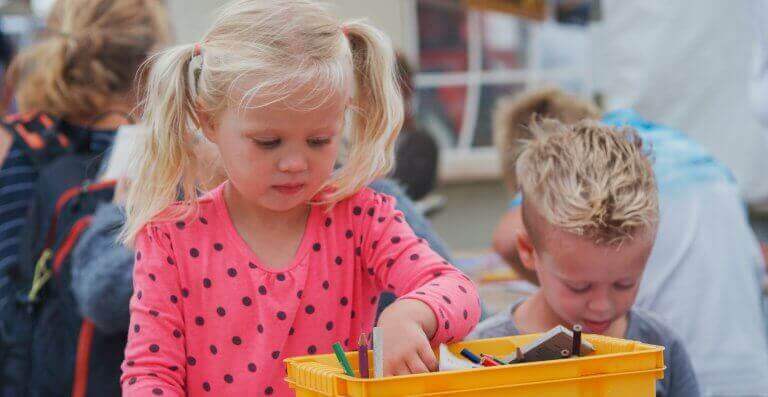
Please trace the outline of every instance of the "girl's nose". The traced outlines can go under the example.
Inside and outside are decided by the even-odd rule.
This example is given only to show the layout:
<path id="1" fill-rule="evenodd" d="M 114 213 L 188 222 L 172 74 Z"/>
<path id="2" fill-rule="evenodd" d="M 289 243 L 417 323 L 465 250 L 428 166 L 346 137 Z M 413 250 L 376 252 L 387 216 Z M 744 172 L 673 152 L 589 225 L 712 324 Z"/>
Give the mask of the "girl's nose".
<path id="1" fill-rule="evenodd" d="M 278 170 L 281 172 L 292 173 L 296 173 L 306 171 L 308 166 L 306 160 L 303 155 L 295 154 L 282 157 L 278 162 Z"/>

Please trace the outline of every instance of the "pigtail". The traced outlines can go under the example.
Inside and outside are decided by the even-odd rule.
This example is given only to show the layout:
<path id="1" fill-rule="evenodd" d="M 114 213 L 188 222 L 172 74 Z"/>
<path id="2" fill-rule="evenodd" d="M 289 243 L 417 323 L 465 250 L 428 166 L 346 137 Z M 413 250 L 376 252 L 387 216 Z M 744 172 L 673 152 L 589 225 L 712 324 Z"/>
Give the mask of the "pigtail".
<path id="1" fill-rule="evenodd" d="M 182 199 L 189 205 L 183 206 L 190 212 L 195 209 L 197 194 L 195 179 L 192 172 L 194 165 L 194 132 L 198 123 L 196 117 L 189 68 L 195 52 L 194 45 L 189 44 L 170 48 L 152 57 L 145 66 L 152 65 L 146 82 L 143 121 L 150 132 L 149 138 L 134 160 L 134 165 L 138 171 L 136 180 L 131 183 L 126 205 L 127 221 L 121 234 L 121 240 L 130 246 L 143 226 L 177 201 L 181 191 Z M 170 217 L 179 217 L 180 212 L 166 214 Z"/>
<path id="2" fill-rule="evenodd" d="M 349 43 L 357 88 L 353 100 L 353 107 L 349 123 L 350 128 L 348 161 L 336 177 L 331 183 L 339 188 L 329 197 L 329 201 L 334 201 L 352 194 L 362 188 L 373 180 L 384 175 L 390 171 L 394 162 L 394 143 L 402 126 L 404 114 L 402 97 L 396 75 L 394 51 L 388 38 L 379 30 L 361 21 L 354 21 L 343 24 L 342 29 Z"/>

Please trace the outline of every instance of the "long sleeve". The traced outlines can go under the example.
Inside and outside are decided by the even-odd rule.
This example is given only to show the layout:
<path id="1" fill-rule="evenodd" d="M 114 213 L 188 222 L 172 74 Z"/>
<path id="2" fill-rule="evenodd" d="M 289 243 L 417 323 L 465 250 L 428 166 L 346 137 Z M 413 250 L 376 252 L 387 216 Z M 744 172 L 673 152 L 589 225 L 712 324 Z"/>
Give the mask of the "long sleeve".
<path id="1" fill-rule="evenodd" d="M 133 276 L 135 292 L 130 302 L 130 314 L 131 318 L 121 381 L 124 396 L 149 396 L 161 394 L 165 396 L 185 396 L 185 361 L 189 361 L 189 365 L 195 365 L 192 358 L 187 359 L 185 351 L 185 336 L 181 306 L 188 293 L 180 285 L 177 261 L 170 248 L 170 242 L 166 234 L 161 234 L 158 227 L 149 225 L 138 237 L 136 243 L 136 259 Z"/>
<path id="2" fill-rule="evenodd" d="M 124 216 L 119 206 L 112 204 L 102 204 L 94 214 L 92 223 L 80 239 L 73 253 L 71 286 L 81 314 L 92 321 L 99 330 L 109 334 L 123 333 L 127 330 L 130 318 L 129 303 L 132 292 L 132 276 L 134 261 L 133 251 L 117 243 L 117 235 L 124 222 Z"/>
<path id="3" fill-rule="evenodd" d="M 374 278 L 380 289 L 392 291 L 401 299 L 417 299 L 428 305 L 435 313 L 439 326 L 431 342 L 435 344 L 462 339 L 478 322 L 480 315 L 479 299 L 476 288 L 470 280 L 431 249 L 425 240 L 417 237 L 404 219 L 402 212 L 395 209 L 395 200 L 390 196 L 374 194 L 372 198 L 357 208 L 353 209 L 354 213 L 360 213 L 363 232 L 363 239 L 360 249 L 366 272 Z"/>

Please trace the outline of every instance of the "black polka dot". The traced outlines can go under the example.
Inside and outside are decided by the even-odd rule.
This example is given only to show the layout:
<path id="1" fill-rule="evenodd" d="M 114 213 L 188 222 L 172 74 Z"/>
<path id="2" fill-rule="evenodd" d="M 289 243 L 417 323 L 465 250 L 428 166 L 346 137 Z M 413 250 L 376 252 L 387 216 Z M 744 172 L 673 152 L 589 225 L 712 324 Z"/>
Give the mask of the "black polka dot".
<path id="1" fill-rule="evenodd" d="M 294 335 L 295 331 L 295 330 L 292 326 L 289 330 L 289 336 L 290 336 Z"/>
<path id="2" fill-rule="evenodd" d="M 186 228 L 185 227 L 185 222 L 181 221 L 180 221 L 176 223 L 177 228 L 182 229 Z"/>
<path id="3" fill-rule="evenodd" d="M 154 388 L 152 391 L 153 394 L 156 395 L 163 395 L 163 390 L 159 388 Z"/>
<path id="4" fill-rule="evenodd" d="M 391 290 L 395 290 L 396 289 L 392 284 L 388 284 L 387 287 L 387 288 Z"/>
<path id="5" fill-rule="evenodd" d="M 391 268 L 395 263 L 395 260 L 390 258 L 390 259 L 387 260 L 386 266 L 387 268 Z"/>
<path id="6" fill-rule="evenodd" d="M 274 389 L 270 386 L 265 389 L 265 395 L 272 395 L 274 391 Z"/>
<path id="7" fill-rule="evenodd" d="M 235 268 L 230 268 L 227 270 L 227 274 L 231 277 L 235 277 L 237 274 L 237 272 Z"/>
<path id="8" fill-rule="evenodd" d="M 224 316 L 226 315 L 226 310 L 222 307 L 218 307 L 217 310 L 216 309 L 218 315 L 223 317 Z"/>
<path id="9" fill-rule="evenodd" d="M 362 251 L 361 247 L 356 247 L 355 250 L 355 254 L 356 256 L 360 256 L 362 255 Z"/>
<path id="10" fill-rule="evenodd" d="M 169 256 L 166 259 L 167 263 L 171 265 L 175 265 L 175 262 L 173 258 Z"/>
<path id="11" fill-rule="evenodd" d="M 348 303 L 348 299 L 347 297 L 343 297 L 340 299 L 340 303 L 342 306 L 346 306 Z"/>
<path id="12" fill-rule="evenodd" d="M 367 273 L 371 276 L 373 276 L 375 273 L 373 268 L 367 268 Z"/>
<path id="13" fill-rule="evenodd" d="M 316 251 L 320 251 L 321 247 L 321 244 L 319 243 L 314 243 L 313 246 L 313 250 Z"/>
<path id="14" fill-rule="evenodd" d="M 285 320 L 286 318 L 286 313 L 282 311 L 279 311 L 277 314 L 277 318 L 280 320 Z"/>
<path id="15" fill-rule="evenodd" d="M 215 355 L 218 353 L 218 350 L 216 346 L 212 344 L 212 345 L 209 346 L 210 352 Z"/>
<path id="16" fill-rule="evenodd" d="M 326 218 L 325 222 L 325 226 L 327 227 L 331 226 L 332 222 L 332 219 L 330 218 Z"/>
<path id="17" fill-rule="evenodd" d="M 260 285 L 258 289 L 259 294 L 264 295 L 268 294 L 267 293 L 267 290 L 265 286 L 264 285 Z"/>
<path id="18" fill-rule="evenodd" d="M 379 223 L 383 223 L 384 222 L 386 218 L 384 217 L 380 217 L 377 219 Z"/>
<path id="19" fill-rule="evenodd" d="M 248 371 L 252 372 L 256 372 L 257 368 L 256 364 L 254 363 L 250 363 L 247 365 Z"/>
<path id="20" fill-rule="evenodd" d="M 344 341 L 344 345 L 347 346 L 349 345 L 349 338 L 346 338 Z"/>
<path id="21" fill-rule="evenodd" d="M 328 290 L 330 285 L 329 286 L 329 281 L 327 280 L 325 281 L 324 281 L 322 285 L 323 289 Z"/>
<path id="22" fill-rule="evenodd" d="M 263 333 L 264 332 L 264 328 L 262 324 L 259 324 L 257 327 L 257 331 L 260 333 Z"/>
<path id="23" fill-rule="evenodd" d="M 278 351 L 274 351 L 271 353 L 271 357 L 274 359 L 278 359 L 280 355 L 280 352 Z"/>
<path id="24" fill-rule="evenodd" d="M 207 225 L 208 223 L 207 219 L 203 217 L 201 217 L 200 216 L 199 221 L 202 223 Z"/>
<path id="25" fill-rule="evenodd" d="M 420 295 L 427 295 L 422 291 L 416 291 L 415 294 Z"/>
<path id="26" fill-rule="evenodd" d="M 373 250 L 377 249 L 378 243 L 378 241 L 374 241 L 371 246 L 371 247 Z"/>
<path id="27" fill-rule="evenodd" d="M 202 386 L 204 390 L 204 391 L 209 392 L 211 390 L 211 386 L 210 386 L 209 382 L 203 382 Z"/>
<path id="28" fill-rule="evenodd" d="M 250 267 L 248 268 L 255 269 L 257 268 L 256 264 L 255 264 L 251 262 L 250 261 L 248 265 Z"/>
<path id="29" fill-rule="evenodd" d="M 194 357 L 190 356 L 188 358 L 187 356 L 187 361 L 188 365 L 192 366 L 196 365 L 196 359 Z"/>
<path id="30" fill-rule="evenodd" d="M 357 206 L 353 208 L 353 214 L 357 216 L 361 214 L 362 212 L 362 208 L 358 206 Z"/>
<path id="31" fill-rule="evenodd" d="M 330 331 L 333 329 L 334 325 L 335 324 L 331 321 L 328 321 L 326 324 L 326 328 L 329 332 Z"/>
<path id="32" fill-rule="evenodd" d="M 300 291 L 297 291 L 296 295 L 298 299 L 301 299 L 303 295 L 303 290 L 298 290 Z"/>
<path id="33" fill-rule="evenodd" d="M 233 336 L 232 338 L 232 342 L 234 345 L 238 345 L 238 346 L 242 344 L 242 339 L 238 336 Z"/>
<path id="34" fill-rule="evenodd" d="M 149 314 L 153 316 L 153 317 L 157 317 L 159 316 L 159 312 L 157 310 L 151 309 L 150 311 L 149 309 Z"/>
<path id="35" fill-rule="evenodd" d="M 410 260 L 415 261 L 419 259 L 419 255 L 417 254 L 413 254 L 410 256 Z"/>
<path id="36" fill-rule="evenodd" d="M 433 274 L 434 277 L 438 277 L 442 276 L 442 272 L 440 271 L 435 271 Z"/>
<path id="37" fill-rule="evenodd" d="M 137 378 L 135 377 L 131 377 L 129 380 L 128 384 L 131 385 L 135 384 L 137 380 Z"/>
<path id="38" fill-rule="evenodd" d="M 126 365 L 129 367 L 133 367 L 135 364 L 133 360 L 130 360 L 126 362 Z"/>
<path id="39" fill-rule="evenodd" d="M 368 216 L 369 216 L 373 217 L 375 213 L 375 209 L 372 207 L 370 208 L 369 208 L 367 212 Z"/>
<path id="40" fill-rule="evenodd" d="M 338 265 L 341 265 L 343 263 L 343 259 L 339 256 L 338 255 L 335 259 L 335 263 Z"/>
<path id="41" fill-rule="evenodd" d="M 232 375 L 230 374 L 226 374 L 224 377 L 224 381 L 229 384 L 233 383 L 234 380 Z"/>
<path id="42" fill-rule="evenodd" d="M 280 273 L 278 274 L 277 274 L 276 278 L 277 280 L 283 282 L 281 281 L 285 281 L 285 275 L 281 273 Z"/>
<path id="43" fill-rule="evenodd" d="M 204 278 L 203 282 L 203 286 L 206 288 L 210 288 L 212 285 L 212 281 L 208 278 Z"/>
<path id="44" fill-rule="evenodd" d="M 373 296 L 370 300 L 370 302 L 372 305 L 376 304 L 378 296 L 377 298 L 377 296 Z"/>
<path id="45" fill-rule="evenodd" d="M 189 296 L 189 292 L 188 289 L 184 288 L 182 288 L 181 291 L 181 296 L 185 298 Z"/>
<path id="46" fill-rule="evenodd" d="M 451 304 L 451 300 L 446 296 L 443 295 L 442 298 L 446 303 Z"/>
<path id="47" fill-rule="evenodd" d="M 199 326 L 205 325 L 204 324 L 204 318 L 200 316 L 197 316 L 195 319 L 195 323 Z"/>
<path id="48" fill-rule="evenodd" d="M 194 258 L 197 258 L 199 255 L 200 254 L 198 249 L 194 248 L 193 248 L 191 249 L 190 250 L 190 256 Z"/>
<path id="49" fill-rule="evenodd" d="M 141 260 L 142 255 L 140 251 L 138 253 L 137 251 L 136 258 L 137 261 Z"/>
<path id="50" fill-rule="evenodd" d="M 447 331 L 450 327 L 450 325 L 448 320 L 446 320 L 444 324 L 444 327 Z"/>
<path id="51" fill-rule="evenodd" d="M 348 240 L 349 239 L 353 237 L 353 233 L 352 230 L 347 230 L 345 234 L 345 236 Z"/>
<path id="52" fill-rule="evenodd" d="M 159 345 L 155 344 L 151 344 L 149 348 L 150 352 L 155 353 L 156 353 L 160 350 Z"/>
<path id="53" fill-rule="evenodd" d="M 355 318 L 356 314 L 354 310 L 352 310 L 350 314 L 350 318 L 353 319 Z"/>
<path id="54" fill-rule="evenodd" d="M 313 314 L 315 311 L 315 309 L 313 305 L 308 305 L 307 307 L 306 305 L 305 312 L 308 314 Z"/>
<path id="55" fill-rule="evenodd" d="M 246 296 L 242 298 L 242 302 L 244 306 L 251 306 L 252 302 L 252 300 L 250 297 Z"/>
<path id="56" fill-rule="evenodd" d="M 401 240 L 402 239 L 398 236 L 393 236 L 390 241 L 394 244 L 398 244 Z"/>
<path id="57" fill-rule="evenodd" d="M 171 302 L 175 304 L 176 303 L 178 302 L 178 297 L 175 295 L 171 295 L 169 298 Z"/>
<path id="58" fill-rule="evenodd" d="M 151 281 L 156 281 L 156 277 L 153 273 L 149 273 L 149 275 L 148 275 Z"/>
<path id="59" fill-rule="evenodd" d="M 466 320 L 468 317 L 468 311 L 465 309 L 463 312 L 463 318 Z"/>
<path id="60" fill-rule="evenodd" d="M 462 293 L 467 293 L 467 292 L 466 288 L 461 285 L 458 286 L 458 287 L 460 291 L 464 292 Z"/>
<path id="61" fill-rule="evenodd" d="M 214 246 L 213 246 L 216 251 L 222 251 L 224 247 L 223 246 L 221 243 L 215 243 Z"/>
<path id="62" fill-rule="evenodd" d="M 178 371 L 179 367 L 174 365 L 175 366 L 173 366 L 168 367 L 168 369 L 174 372 Z"/>
<path id="63" fill-rule="evenodd" d="M 314 345 L 310 345 L 307 350 L 307 353 L 311 355 L 314 355 L 317 351 L 317 347 Z"/>
<path id="64" fill-rule="evenodd" d="M 182 337 L 182 333 L 179 329 L 175 329 L 172 334 L 173 334 L 173 336 L 177 338 L 181 338 Z"/>
<path id="65" fill-rule="evenodd" d="M 139 324 L 135 324 L 134 327 L 134 331 L 135 333 L 139 333 L 140 331 L 140 326 Z"/>

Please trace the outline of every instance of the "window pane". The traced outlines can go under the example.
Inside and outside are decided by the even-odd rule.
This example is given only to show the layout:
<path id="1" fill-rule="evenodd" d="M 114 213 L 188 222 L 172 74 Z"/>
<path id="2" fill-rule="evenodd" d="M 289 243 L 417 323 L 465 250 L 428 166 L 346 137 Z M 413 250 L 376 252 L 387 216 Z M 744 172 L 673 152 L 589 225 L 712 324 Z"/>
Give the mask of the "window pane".
<path id="1" fill-rule="evenodd" d="M 486 86 L 482 87 L 478 112 L 478 118 L 473 139 L 472 146 L 477 147 L 492 146 L 492 130 L 493 126 L 492 119 L 494 109 L 499 98 L 508 95 L 512 95 L 521 92 L 524 87 L 522 84 L 517 84 L 513 85 L 500 85 Z"/>
<path id="2" fill-rule="evenodd" d="M 466 29 L 467 19 L 466 12 L 458 5 L 444 4 L 434 1 L 419 0 L 417 6 L 419 45 L 419 64 L 421 72 L 438 72 L 443 71 L 448 72 L 463 71 L 467 70 L 467 44 Z"/>
<path id="3" fill-rule="evenodd" d="M 483 36 L 483 70 L 492 70 L 517 69 L 526 67 L 526 58 L 529 41 L 529 31 L 527 22 L 511 15 L 491 12 L 482 13 L 481 21 Z"/>
<path id="4" fill-rule="evenodd" d="M 464 115 L 464 107 L 466 96 L 466 88 L 462 86 L 454 86 L 452 87 L 447 87 L 427 89 L 421 89 L 417 91 L 418 110 L 417 113 L 419 121 L 437 140 L 440 146 L 456 147 Z"/>

